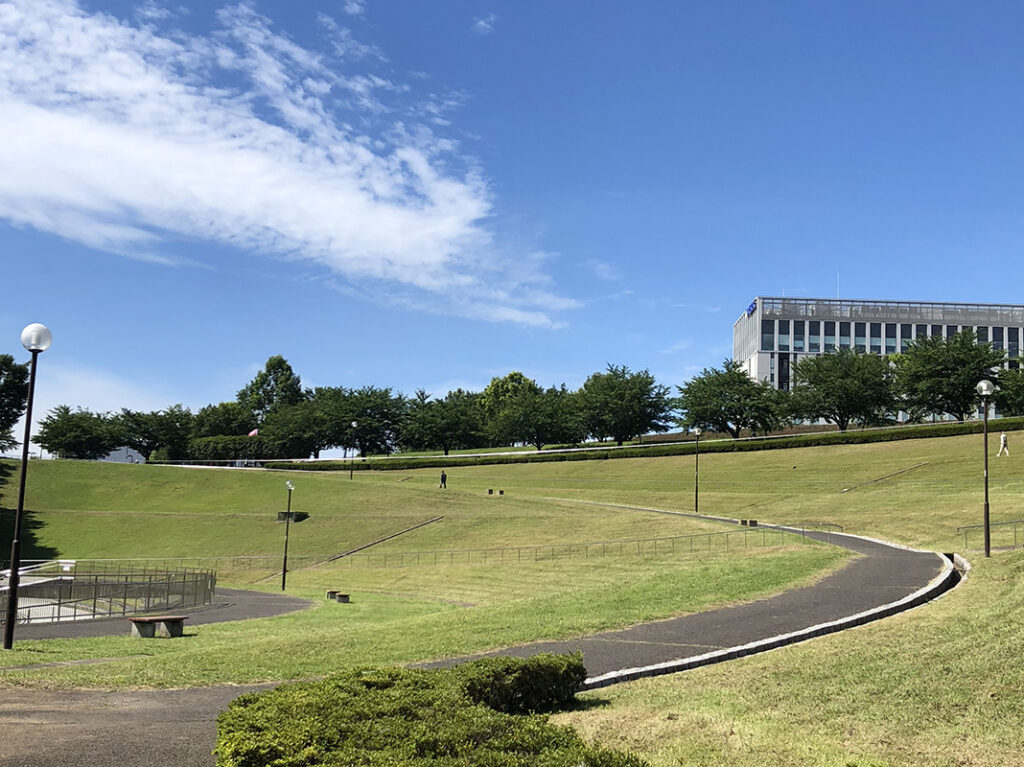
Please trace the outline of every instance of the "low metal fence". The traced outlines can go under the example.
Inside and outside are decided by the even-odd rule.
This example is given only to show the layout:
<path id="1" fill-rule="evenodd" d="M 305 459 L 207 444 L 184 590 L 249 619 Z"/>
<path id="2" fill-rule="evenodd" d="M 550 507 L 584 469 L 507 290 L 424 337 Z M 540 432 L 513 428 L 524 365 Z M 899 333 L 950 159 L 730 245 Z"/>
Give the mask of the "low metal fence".
<path id="1" fill-rule="evenodd" d="M 17 623 L 28 623 L 70 621 L 181 609 L 209 604 L 212 600 L 217 575 L 211 570 L 187 568 L 149 567 L 145 571 L 134 570 L 122 563 L 115 565 L 108 561 L 65 561 L 30 563 L 19 572 Z M 8 595 L 5 578 L 0 590 L 0 622 L 5 620 Z"/>
<path id="2" fill-rule="evenodd" d="M 572 558 L 599 558 L 617 556 L 687 555 L 699 553 L 741 552 L 749 549 L 775 547 L 805 541 L 802 536 L 770 527 L 753 527 L 745 529 L 680 536 L 545 545 L 409 552 L 362 552 L 341 557 L 336 560 L 339 565 L 353 567 L 378 568 L 479 564 L 488 565 L 512 565 L 523 563 Z"/>
<path id="3" fill-rule="evenodd" d="M 1000 548 L 1016 548 L 1024 545 L 1024 520 L 1012 520 L 1005 522 L 993 523 L 989 524 L 990 532 L 990 546 Z M 984 524 L 957 527 L 957 536 L 963 535 L 964 550 L 975 549 L 981 550 L 984 546 Z"/>

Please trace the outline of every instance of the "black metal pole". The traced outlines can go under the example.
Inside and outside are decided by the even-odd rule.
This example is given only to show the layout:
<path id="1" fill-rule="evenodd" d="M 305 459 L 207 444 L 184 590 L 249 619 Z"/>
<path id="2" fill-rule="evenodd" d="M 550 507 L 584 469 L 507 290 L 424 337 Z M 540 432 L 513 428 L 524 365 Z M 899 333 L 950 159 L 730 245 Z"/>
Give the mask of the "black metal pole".
<path id="1" fill-rule="evenodd" d="M 20 559 L 21 561 L 21 531 L 23 518 L 27 468 L 29 457 L 29 447 L 37 361 L 39 351 L 32 351 L 26 412 L 18 499 L 10 558 L 10 573 L 4 629 L 3 649 L 8 650 L 12 648 L 17 611 Z"/>
<path id="2" fill-rule="evenodd" d="M 282 591 L 285 591 L 286 587 L 287 564 L 288 546 L 291 514 L 290 510 L 291 502 L 292 488 L 288 487 L 288 496 L 286 516 L 286 529 L 282 573 Z"/>
<path id="3" fill-rule="evenodd" d="M 982 398 L 983 413 L 984 455 L 984 513 L 983 517 L 984 531 L 984 541 L 985 557 L 990 557 L 990 525 L 989 502 L 989 482 L 988 459 L 988 402 L 986 397 Z"/>
<path id="4" fill-rule="evenodd" d="M 699 514 L 699 440 L 700 434 L 699 432 L 694 436 L 696 437 L 695 446 L 695 477 L 694 500 L 694 512 Z"/>

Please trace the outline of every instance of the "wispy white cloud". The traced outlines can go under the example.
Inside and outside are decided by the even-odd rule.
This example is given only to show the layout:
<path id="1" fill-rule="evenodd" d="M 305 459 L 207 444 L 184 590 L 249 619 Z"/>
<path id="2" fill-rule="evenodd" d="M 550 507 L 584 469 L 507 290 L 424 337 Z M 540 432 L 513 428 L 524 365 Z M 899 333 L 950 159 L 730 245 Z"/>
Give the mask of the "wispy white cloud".
<path id="1" fill-rule="evenodd" d="M 617 281 L 622 279 L 622 273 L 617 267 L 607 262 L 597 259 L 589 259 L 582 264 L 593 273 L 598 278 L 604 281 L 611 282 Z"/>
<path id="2" fill-rule="evenodd" d="M 693 344 L 693 340 L 689 338 L 685 338 L 677 341 L 676 342 L 661 350 L 661 354 L 675 354 L 692 348 Z"/>
<path id="3" fill-rule="evenodd" d="M 177 261 L 167 241 L 188 238 L 224 243 L 261 256 L 283 258 L 350 285 L 373 300 L 423 306 L 439 312 L 497 321 L 553 327 L 553 313 L 577 306 L 549 290 L 543 269 L 522 269 L 523 255 L 504 252 L 485 225 L 493 204 L 488 182 L 455 140 L 435 133 L 456 103 L 435 99 L 435 108 L 425 108 L 407 86 L 371 71 L 352 72 L 352 61 L 382 62 L 376 48 L 357 44 L 348 31 L 320 20 L 334 35 L 333 51 L 309 51 L 278 31 L 249 4 L 231 5 L 217 13 L 218 28 L 206 37 L 159 29 L 167 17 L 151 2 L 144 25 L 85 10 L 72 0 L 0 0 L 0 218 L 108 251 L 155 262 Z"/>
<path id="4" fill-rule="evenodd" d="M 366 6 L 364 0 L 345 0 L 342 5 L 343 11 L 349 15 L 358 16 L 365 14 Z"/>
<path id="5" fill-rule="evenodd" d="M 495 24 L 497 20 L 497 15 L 492 13 L 484 17 L 474 19 L 473 30 L 480 35 L 487 35 L 493 33 L 495 30 Z"/>

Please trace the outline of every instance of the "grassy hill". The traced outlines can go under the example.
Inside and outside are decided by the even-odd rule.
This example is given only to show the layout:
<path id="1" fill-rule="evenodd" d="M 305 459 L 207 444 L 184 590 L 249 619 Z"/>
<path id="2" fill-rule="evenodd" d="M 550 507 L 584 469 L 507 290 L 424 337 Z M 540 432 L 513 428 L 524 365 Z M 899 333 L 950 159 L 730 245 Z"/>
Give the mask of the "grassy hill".
<path id="1" fill-rule="evenodd" d="M 1011 540 L 994 536 L 995 554 L 986 561 L 974 536 L 967 552 L 956 527 L 982 522 L 981 437 L 972 435 L 945 439 L 701 456 L 700 505 L 704 513 L 774 522 L 828 521 L 851 531 L 938 550 L 964 552 L 975 567 L 963 585 L 931 605 L 868 626 L 715 667 L 595 691 L 586 696 L 601 704 L 558 716 L 595 740 L 636 751 L 656 765 L 1015 765 L 1024 753 L 1024 669 L 1019 652 L 1024 630 L 1024 551 L 1001 548 Z M 685 556 L 666 553 L 497 565 L 359 568 L 333 563 L 290 573 L 288 591 L 319 597 L 325 585 L 352 591 L 353 605 L 318 604 L 315 610 L 269 620 L 198 628 L 187 643 L 163 642 L 141 646 L 128 638 L 20 643 L 0 657 L 0 682 L 23 685 L 155 686 L 300 677 L 360 663 L 406 662 L 541 637 L 565 636 L 759 596 L 840 565 L 843 557 L 829 548 L 794 545 L 787 548 Z M 313 515 L 293 529 L 293 550 L 336 551 L 433 515 L 446 518 L 382 545 L 381 550 L 401 552 L 686 534 L 720 528 L 715 524 L 591 503 L 690 510 L 693 503 L 693 457 L 472 467 L 449 470 L 449 491 L 438 491 L 436 471 L 323 475 L 297 474 L 293 507 Z M 35 546 L 70 556 L 134 556 L 157 548 L 169 556 L 202 551 L 278 553 L 283 532 L 272 516 L 285 502 L 283 474 L 45 462 L 32 465 L 28 496 Z M 991 460 L 992 521 L 1024 518 L 1024 457 Z M 39 662 L 107 658 L 96 664 L 38 667 Z M 15 489 L 9 483 L 3 492 L 3 506 L 11 507 Z"/>

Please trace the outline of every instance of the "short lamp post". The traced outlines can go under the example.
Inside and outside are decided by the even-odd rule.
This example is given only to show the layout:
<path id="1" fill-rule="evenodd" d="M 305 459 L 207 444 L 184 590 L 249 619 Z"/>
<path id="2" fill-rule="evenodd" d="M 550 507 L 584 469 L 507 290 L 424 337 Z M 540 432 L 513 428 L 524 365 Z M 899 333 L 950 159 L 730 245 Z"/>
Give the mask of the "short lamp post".
<path id="1" fill-rule="evenodd" d="M 19 491 L 11 549 L 9 581 L 4 629 L 3 647 L 6 651 L 12 648 L 15 622 L 17 617 L 18 601 L 19 571 L 21 559 L 21 532 L 24 510 L 24 503 L 34 395 L 38 355 L 50 347 L 52 340 L 52 334 L 46 326 L 38 323 L 33 323 L 24 328 L 21 335 L 21 343 L 31 354 L 29 381 L 25 421 Z"/>
<path id="2" fill-rule="evenodd" d="M 984 508 L 983 517 L 985 557 L 990 557 L 990 519 L 989 496 L 988 447 L 988 419 L 989 399 L 995 391 L 994 383 L 987 379 L 982 379 L 975 388 L 981 397 L 983 414 L 984 464 Z"/>
<path id="3" fill-rule="evenodd" d="M 701 427 L 694 427 L 693 431 L 695 435 L 695 476 L 694 499 L 694 513 L 699 514 L 699 439 L 702 432 Z"/>
<path id="4" fill-rule="evenodd" d="M 294 488 L 294 483 L 290 480 L 286 482 L 287 494 L 287 508 L 285 520 L 286 522 L 283 560 L 282 575 L 282 591 L 285 591 L 286 587 L 287 563 L 291 513 L 291 499 Z"/>
<path id="5" fill-rule="evenodd" d="M 354 464 L 354 456 L 350 458 L 350 480 L 354 479 L 353 478 Z M 351 427 L 353 431 L 353 440 L 355 440 L 355 431 L 358 426 L 358 422 L 354 420 L 351 423 Z M 357 446 L 352 449 L 357 451 Z"/>

